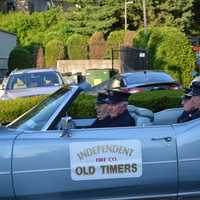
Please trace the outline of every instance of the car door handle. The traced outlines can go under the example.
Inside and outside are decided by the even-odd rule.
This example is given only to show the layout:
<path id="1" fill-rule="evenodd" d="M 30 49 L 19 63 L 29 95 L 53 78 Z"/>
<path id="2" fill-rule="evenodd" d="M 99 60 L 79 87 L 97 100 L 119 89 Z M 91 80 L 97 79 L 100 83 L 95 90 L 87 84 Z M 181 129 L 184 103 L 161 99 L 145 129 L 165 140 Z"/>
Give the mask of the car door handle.
<path id="1" fill-rule="evenodd" d="M 167 142 L 171 142 L 172 141 L 172 137 L 162 137 L 160 138 L 152 138 L 152 141 L 159 141 L 163 140 Z"/>

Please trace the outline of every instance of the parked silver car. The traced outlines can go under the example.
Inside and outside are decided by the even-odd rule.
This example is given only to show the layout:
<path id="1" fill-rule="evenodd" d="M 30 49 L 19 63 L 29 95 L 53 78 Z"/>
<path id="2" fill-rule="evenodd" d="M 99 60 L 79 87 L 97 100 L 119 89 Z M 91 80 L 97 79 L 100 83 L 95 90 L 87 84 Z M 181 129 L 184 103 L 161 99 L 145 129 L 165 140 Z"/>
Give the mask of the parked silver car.
<path id="1" fill-rule="evenodd" d="M 1 90 L 0 91 L 0 99 L 3 100 L 14 99 L 18 97 L 26 97 L 33 96 L 50 94 L 54 92 L 60 88 L 62 86 L 63 86 L 64 82 L 61 75 L 57 70 L 53 69 L 25 69 L 23 70 L 16 70 L 12 72 L 11 73 L 8 78 L 4 79 Z"/>

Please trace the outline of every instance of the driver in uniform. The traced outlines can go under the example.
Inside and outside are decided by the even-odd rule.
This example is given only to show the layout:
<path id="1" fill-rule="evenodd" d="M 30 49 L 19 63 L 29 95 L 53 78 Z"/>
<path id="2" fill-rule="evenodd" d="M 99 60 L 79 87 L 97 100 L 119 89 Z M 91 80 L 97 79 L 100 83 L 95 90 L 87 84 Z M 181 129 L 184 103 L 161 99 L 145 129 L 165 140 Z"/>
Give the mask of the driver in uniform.
<path id="1" fill-rule="evenodd" d="M 108 94 L 105 92 L 99 92 L 96 101 L 96 105 L 95 107 L 97 115 L 97 118 L 91 126 L 91 128 L 97 128 L 106 127 L 106 125 L 109 121 L 110 119 L 108 107 Z"/>
<path id="2" fill-rule="evenodd" d="M 108 106 L 110 117 L 109 121 L 106 123 L 106 127 L 120 127 L 135 126 L 136 124 L 134 119 L 133 119 L 129 113 L 127 108 L 128 104 L 128 100 L 129 94 L 119 91 L 110 91 L 108 97 L 109 100 L 108 101 L 109 106 Z"/>

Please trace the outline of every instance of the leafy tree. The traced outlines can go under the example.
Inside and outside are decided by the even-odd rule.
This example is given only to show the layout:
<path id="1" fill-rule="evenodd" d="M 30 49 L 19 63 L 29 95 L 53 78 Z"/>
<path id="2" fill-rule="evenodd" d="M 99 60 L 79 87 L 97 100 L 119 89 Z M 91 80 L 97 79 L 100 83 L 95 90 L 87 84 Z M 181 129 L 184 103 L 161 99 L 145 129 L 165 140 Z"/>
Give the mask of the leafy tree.
<path id="1" fill-rule="evenodd" d="M 103 31 L 104 33 L 108 33 L 114 29 L 120 29 L 124 28 L 124 0 L 85 0 L 66 0 L 66 2 L 69 2 L 79 6 L 78 8 L 73 8 L 68 14 L 67 18 L 72 26 L 73 30 L 82 34 L 91 34 L 97 31 Z M 164 26 L 168 25 L 176 27 L 180 30 L 190 33 L 191 29 L 193 14 L 192 12 L 195 0 L 147 0 L 146 3 L 147 17 L 148 25 L 153 26 Z M 143 10 L 142 1 L 136 0 L 132 3 L 127 6 L 128 12 L 127 14 L 129 27 L 130 30 L 137 30 L 138 28 L 143 26 Z"/>
<path id="2" fill-rule="evenodd" d="M 53 8 L 46 12 L 37 13 L 33 13 L 32 16 L 22 12 L 15 12 L 7 14 L 0 14 L 0 28 L 1 28 L 14 33 L 17 35 L 18 41 L 20 46 L 25 46 L 29 45 L 33 43 L 39 43 L 45 46 L 47 42 L 53 39 L 61 38 L 62 40 L 66 42 L 69 36 L 70 36 L 71 30 L 68 23 L 67 22 L 63 11 L 61 8 L 57 7 L 58 8 Z"/>
<path id="3" fill-rule="evenodd" d="M 101 7 L 101 10 L 99 6 L 93 6 L 89 5 L 85 7 L 80 9 L 78 8 L 74 8 L 67 12 L 66 16 L 73 31 L 80 34 L 85 35 L 91 35 L 96 31 L 100 31 L 106 33 L 112 30 L 113 27 L 117 21 L 116 14 L 117 16 L 117 8 L 115 7 L 111 7 L 106 5 Z"/>
<path id="4" fill-rule="evenodd" d="M 200 33 L 200 14 L 199 10 L 200 6 L 200 1 L 198 0 L 194 0 L 193 6 L 193 10 L 192 13 L 193 11 L 192 25 L 192 29 L 190 30 L 192 35 L 199 35 Z"/>
<path id="5" fill-rule="evenodd" d="M 175 0 L 177 1 L 171 0 L 157 0 L 159 1 L 150 0 L 147 4 L 148 20 L 150 25 L 155 26 L 161 25 L 178 27 L 179 30 L 189 32 L 192 24 L 192 20 L 193 14 L 192 12 L 194 0 Z"/>
<path id="6" fill-rule="evenodd" d="M 138 32 L 134 40 L 134 47 L 141 48 L 149 49 L 151 57 L 150 62 L 152 69 L 159 69 L 164 70 L 171 74 L 178 81 L 185 86 L 189 86 L 192 77 L 190 75 L 193 70 L 194 70 L 195 66 L 195 56 L 192 50 L 191 44 L 186 36 L 175 28 L 165 27 L 155 27 L 147 30 L 146 34 L 143 29 Z"/>

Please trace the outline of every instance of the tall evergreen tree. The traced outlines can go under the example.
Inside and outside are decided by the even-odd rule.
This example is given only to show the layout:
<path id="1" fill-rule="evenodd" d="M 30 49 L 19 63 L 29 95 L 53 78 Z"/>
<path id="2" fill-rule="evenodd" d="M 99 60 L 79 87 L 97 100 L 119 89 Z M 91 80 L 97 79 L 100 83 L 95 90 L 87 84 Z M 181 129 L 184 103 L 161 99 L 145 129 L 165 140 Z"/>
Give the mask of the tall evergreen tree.
<path id="1" fill-rule="evenodd" d="M 122 29 L 124 26 L 124 6 L 125 0 L 68 0 L 64 0 L 73 4 L 77 7 L 73 8 L 68 12 L 67 17 L 74 31 L 76 31 L 82 34 L 91 34 L 97 31 L 102 31 L 105 33 L 109 32 L 114 29 Z M 180 30 L 185 31 L 189 33 L 192 25 L 193 12 L 194 1 L 198 0 L 146 0 L 147 20 L 149 26 L 167 26 L 175 26 Z M 127 8 L 128 10 L 127 16 L 128 20 L 128 29 L 135 30 L 142 26 L 143 26 L 143 8 L 141 0 L 134 0 L 132 4 L 128 4 Z"/>

